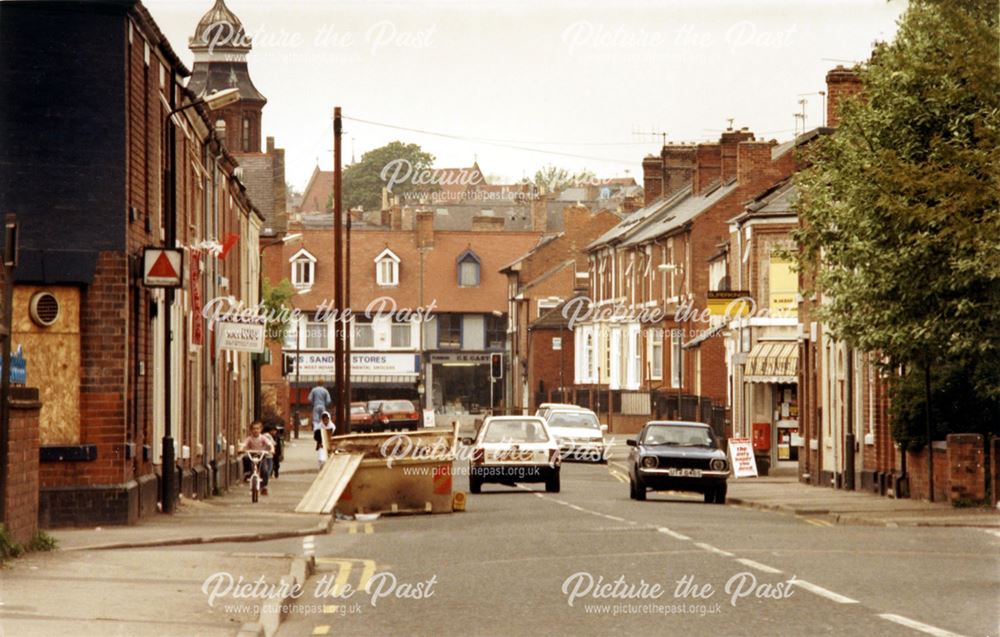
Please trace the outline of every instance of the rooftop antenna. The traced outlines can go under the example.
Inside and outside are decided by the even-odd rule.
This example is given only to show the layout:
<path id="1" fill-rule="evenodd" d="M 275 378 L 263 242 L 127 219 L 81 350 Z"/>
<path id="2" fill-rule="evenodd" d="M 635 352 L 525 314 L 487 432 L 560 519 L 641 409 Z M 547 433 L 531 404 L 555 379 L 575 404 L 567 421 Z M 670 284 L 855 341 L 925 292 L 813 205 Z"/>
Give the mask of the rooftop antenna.
<path id="1" fill-rule="evenodd" d="M 638 131 L 633 127 L 632 135 L 639 137 L 651 137 L 660 136 L 662 145 L 666 147 L 666 140 L 668 132 L 664 131 L 655 131 L 651 125 L 649 132 L 642 131 Z"/>
<path id="2" fill-rule="evenodd" d="M 826 125 L 826 91 L 819 91 L 808 93 L 798 94 L 798 97 L 805 97 L 815 95 L 821 96 L 822 100 L 822 112 L 821 116 L 822 126 L 825 127 Z"/>
<path id="3" fill-rule="evenodd" d="M 728 124 L 727 130 L 733 130 L 733 128 L 734 118 L 731 117 L 726 119 L 726 120 Z"/>
<path id="4" fill-rule="evenodd" d="M 351 140 L 351 164 L 355 164 L 355 139 L 352 135 Z"/>

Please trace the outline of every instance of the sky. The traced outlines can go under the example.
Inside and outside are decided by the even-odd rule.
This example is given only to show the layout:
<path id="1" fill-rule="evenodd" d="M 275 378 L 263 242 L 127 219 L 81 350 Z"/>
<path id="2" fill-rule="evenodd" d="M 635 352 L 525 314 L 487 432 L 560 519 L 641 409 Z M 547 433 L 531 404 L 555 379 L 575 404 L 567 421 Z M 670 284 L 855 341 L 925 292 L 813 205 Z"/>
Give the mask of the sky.
<path id="1" fill-rule="evenodd" d="M 874 41 L 891 40 L 906 3 L 899 0 L 666 0 L 654 1 L 460 0 L 390 2 L 375 0 L 225 0 L 255 41 L 248 61 L 254 85 L 269 99 L 263 114 L 263 132 L 286 150 L 286 180 L 301 190 L 315 167 L 332 170 L 332 112 L 339 104 L 345 118 L 343 147 L 345 163 L 393 140 L 416 143 L 436 157 L 436 167 L 466 167 L 477 161 L 484 174 L 515 182 L 548 164 L 605 177 L 632 175 L 641 184 L 641 159 L 667 142 L 712 141 L 729 125 L 747 127 L 761 139 L 788 140 L 803 124 L 794 115 L 805 110 L 805 129 L 823 124 L 823 80 L 828 69 L 866 59 Z M 194 57 L 186 45 L 197 23 L 215 0 L 144 0 L 179 56 L 190 66 Z"/>

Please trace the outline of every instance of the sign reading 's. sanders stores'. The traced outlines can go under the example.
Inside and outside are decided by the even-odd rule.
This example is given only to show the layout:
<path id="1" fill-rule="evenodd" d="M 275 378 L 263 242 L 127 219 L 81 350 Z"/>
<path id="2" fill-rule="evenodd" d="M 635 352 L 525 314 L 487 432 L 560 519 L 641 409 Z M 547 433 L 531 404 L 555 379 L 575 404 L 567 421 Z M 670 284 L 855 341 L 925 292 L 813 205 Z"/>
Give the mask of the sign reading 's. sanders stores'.
<path id="1" fill-rule="evenodd" d="M 351 353 L 351 376 L 370 375 L 416 375 L 419 371 L 419 355 L 411 353 Z M 317 352 L 307 353 L 303 352 L 297 355 L 290 354 L 290 373 L 308 376 L 315 376 L 334 377 L 335 361 L 333 352 Z"/>

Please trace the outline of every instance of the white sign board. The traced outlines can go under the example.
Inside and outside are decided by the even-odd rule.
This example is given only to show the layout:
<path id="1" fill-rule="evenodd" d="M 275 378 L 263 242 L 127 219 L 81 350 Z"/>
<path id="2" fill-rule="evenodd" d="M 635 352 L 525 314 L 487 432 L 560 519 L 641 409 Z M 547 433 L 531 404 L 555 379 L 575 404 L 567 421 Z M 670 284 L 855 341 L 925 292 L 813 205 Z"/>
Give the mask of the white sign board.
<path id="1" fill-rule="evenodd" d="M 415 375 L 419 372 L 418 355 L 410 353 L 351 353 L 351 374 L 355 376 L 366 375 Z M 293 376 L 296 372 L 308 376 L 320 376 L 333 377 L 335 373 L 335 364 L 334 352 L 324 352 L 299 353 L 298 356 L 286 350 L 286 354 L 290 354 L 292 362 L 289 373 Z"/>
<path id="2" fill-rule="evenodd" d="M 756 477 L 758 473 L 751 439 L 747 438 L 731 438 L 728 442 L 729 454 L 733 472 L 734 478 L 749 477 Z"/>
<path id="3" fill-rule="evenodd" d="M 220 322 L 215 325 L 218 349 L 257 353 L 263 352 L 265 348 L 265 334 L 266 330 L 264 324 Z"/>
<path id="4" fill-rule="evenodd" d="M 432 409 L 423 409 L 423 423 L 424 427 L 429 428 L 433 428 L 435 425 L 435 411 Z"/>
<path id="5" fill-rule="evenodd" d="M 562 348 L 562 337 L 552 337 L 552 351 L 560 351 Z"/>
<path id="6" fill-rule="evenodd" d="M 183 274 L 183 252 L 179 249 L 146 248 L 143 255 L 144 261 L 143 265 L 144 285 L 148 287 L 181 287 Z"/>

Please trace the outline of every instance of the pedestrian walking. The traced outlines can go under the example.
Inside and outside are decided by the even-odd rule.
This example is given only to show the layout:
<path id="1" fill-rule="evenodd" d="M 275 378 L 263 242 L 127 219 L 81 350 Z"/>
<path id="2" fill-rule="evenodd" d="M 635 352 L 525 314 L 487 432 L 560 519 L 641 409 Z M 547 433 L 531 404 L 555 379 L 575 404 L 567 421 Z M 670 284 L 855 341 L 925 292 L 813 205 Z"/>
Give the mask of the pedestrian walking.
<path id="1" fill-rule="evenodd" d="M 336 430 L 336 425 L 333 423 L 329 412 L 325 411 L 321 414 L 320 427 L 314 431 L 314 436 L 317 442 L 318 458 L 319 467 L 321 470 L 327 459 L 328 454 L 323 435 L 325 430 L 328 438 L 333 435 Z"/>
<path id="2" fill-rule="evenodd" d="M 273 477 L 279 478 L 280 465 L 283 460 L 283 437 L 278 427 L 271 423 L 264 424 L 264 435 L 269 437 L 272 441 L 275 449 L 272 461 L 273 469 Z"/>
<path id="3" fill-rule="evenodd" d="M 313 408 L 312 417 L 312 423 L 314 431 L 319 430 L 322 414 L 329 409 L 332 403 L 332 399 L 330 393 L 325 387 L 318 385 L 311 390 L 309 394 L 308 399 Z"/>

